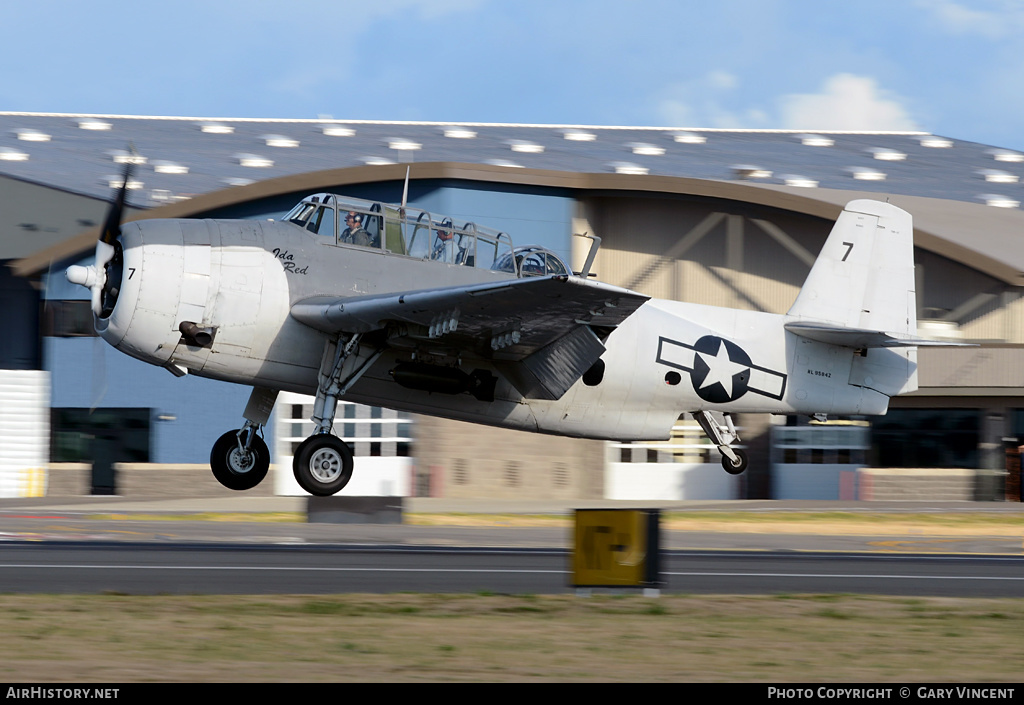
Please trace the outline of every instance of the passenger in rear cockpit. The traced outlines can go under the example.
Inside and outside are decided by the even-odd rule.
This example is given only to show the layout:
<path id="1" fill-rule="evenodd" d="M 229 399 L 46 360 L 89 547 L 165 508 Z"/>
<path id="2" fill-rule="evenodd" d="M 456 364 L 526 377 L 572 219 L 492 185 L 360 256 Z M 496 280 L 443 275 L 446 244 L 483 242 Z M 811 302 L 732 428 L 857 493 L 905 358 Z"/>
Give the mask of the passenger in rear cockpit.
<path id="1" fill-rule="evenodd" d="M 455 263 L 456 246 L 454 240 L 452 231 L 448 230 L 437 230 L 435 244 L 431 253 L 431 259 L 451 263 Z"/>
<path id="2" fill-rule="evenodd" d="M 349 211 L 346 217 L 346 228 L 340 236 L 340 240 L 342 243 L 368 247 L 372 245 L 372 239 L 369 234 L 362 226 L 363 216 L 355 212 Z"/>

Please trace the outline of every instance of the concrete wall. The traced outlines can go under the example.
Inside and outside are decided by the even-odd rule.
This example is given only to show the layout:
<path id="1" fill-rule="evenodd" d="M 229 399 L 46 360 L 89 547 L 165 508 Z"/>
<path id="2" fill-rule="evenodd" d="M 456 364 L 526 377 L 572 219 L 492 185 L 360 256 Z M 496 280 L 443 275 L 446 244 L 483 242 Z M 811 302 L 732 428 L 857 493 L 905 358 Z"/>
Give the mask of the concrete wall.
<path id="1" fill-rule="evenodd" d="M 858 500 L 951 501 L 971 501 L 979 498 L 978 493 L 979 471 L 974 469 L 945 468 L 939 469 L 905 468 L 862 468 L 858 473 Z M 983 471 L 983 475 L 991 474 Z"/>
<path id="2" fill-rule="evenodd" d="M 114 467 L 116 480 L 116 495 L 127 497 L 159 497 L 163 498 L 196 497 L 241 496 L 241 493 L 225 488 L 216 481 L 208 464 L 171 464 L 165 465 L 125 463 L 116 463 Z M 46 495 L 53 497 L 91 495 L 91 465 L 86 463 L 60 463 L 50 465 L 48 474 Z M 268 479 L 255 488 L 243 493 L 247 496 L 273 496 L 273 483 Z"/>
<path id="3" fill-rule="evenodd" d="M 418 496 L 465 498 L 480 497 L 550 499 L 562 498 L 595 499 L 604 497 L 604 442 L 580 440 L 486 427 L 473 424 L 417 415 L 414 432 L 417 470 L 421 483 L 417 491 Z"/>

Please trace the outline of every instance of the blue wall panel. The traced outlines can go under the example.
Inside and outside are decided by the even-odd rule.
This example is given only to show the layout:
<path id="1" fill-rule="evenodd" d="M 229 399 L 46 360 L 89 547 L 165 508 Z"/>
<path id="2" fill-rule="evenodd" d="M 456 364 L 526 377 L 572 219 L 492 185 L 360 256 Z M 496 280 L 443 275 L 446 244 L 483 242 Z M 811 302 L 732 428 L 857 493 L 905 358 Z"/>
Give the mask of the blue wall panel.
<path id="1" fill-rule="evenodd" d="M 112 348 L 100 338 L 46 338 L 45 343 L 45 368 L 51 371 L 51 407 L 91 408 L 95 406 L 111 408 L 151 408 L 151 463 L 207 463 L 213 443 L 223 432 L 238 428 L 243 421 L 242 416 L 251 388 L 192 376 L 177 378 L 166 371 L 131 358 Z M 267 443 L 272 448 L 271 423 L 265 430 Z M 171 420 L 158 420 L 160 416 Z"/>

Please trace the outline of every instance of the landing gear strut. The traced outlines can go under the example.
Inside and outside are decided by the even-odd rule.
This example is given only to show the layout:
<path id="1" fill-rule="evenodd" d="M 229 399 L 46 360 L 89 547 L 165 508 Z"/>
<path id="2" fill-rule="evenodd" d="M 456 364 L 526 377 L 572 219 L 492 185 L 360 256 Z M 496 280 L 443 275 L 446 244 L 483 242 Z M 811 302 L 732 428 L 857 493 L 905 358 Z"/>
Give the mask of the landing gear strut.
<path id="1" fill-rule="evenodd" d="M 743 473 L 748 465 L 748 459 L 746 454 L 742 449 L 733 448 L 731 444 L 740 441 L 730 414 L 722 414 L 723 422 L 719 422 L 715 417 L 713 412 L 700 411 L 691 413 L 705 433 L 718 448 L 722 455 L 722 465 L 726 472 L 735 475 Z"/>
<path id="2" fill-rule="evenodd" d="M 315 433 L 300 444 L 293 457 L 293 474 L 300 487 L 314 496 L 330 496 L 344 488 L 351 478 L 353 470 L 353 452 L 345 442 L 331 434 L 338 399 L 360 378 L 381 355 L 383 348 L 379 348 L 366 355 L 361 355 L 359 349 L 361 334 L 354 334 L 346 341 L 339 340 L 329 341 L 325 347 L 318 379 L 318 387 L 312 420 L 316 425 Z"/>

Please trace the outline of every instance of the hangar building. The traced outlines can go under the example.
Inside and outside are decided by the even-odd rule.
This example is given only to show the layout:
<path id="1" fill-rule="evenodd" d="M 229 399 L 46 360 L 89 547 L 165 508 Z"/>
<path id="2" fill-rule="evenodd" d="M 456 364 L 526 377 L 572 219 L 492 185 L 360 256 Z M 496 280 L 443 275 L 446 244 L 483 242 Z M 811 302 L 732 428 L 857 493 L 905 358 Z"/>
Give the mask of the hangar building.
<path id="1" fill-rule="evenodd" d="M 605 443 L 529 435 L 349 404 L 340 411 L 334 430 L 354 445 L 358 466 L 349 493 L 653 499 L 868 496 L 871 468 L 945 469 L 954 474 L 1003 467 L 1003 439 L 1024 432 L 1024 300 L 1024 249 L 1017 240 L 1024 220 L 1019 205 L 1024 153 L 924 133 L 762 131 L 584 126 L 165 117 L 0 113 L 0 254 L 8 333 L 0 339 L 0 379 L 7 402 L 0 412 L 0 495 L 38 494 L 61 486 L 62 471 L 101 454 L 121 463 L 116 489 L 173 485 L 220 491 L 180 473 L 204 468 L 214 439 L 239 424 L 249 390 L 191 376 L 181 379 L 110 350 L 92 331 L 85 290 L 64 281 L 66 266 L 91 260 L 99 224 L 125 161 L 137 164 L 127 202 L 136 217 L 280 218 L 305 195 L 318 191 L 396 203 L 407 168 L 411 164 L 410 205 L 507 232 L 516 244 L 543 244 L 580 268 L 588 242 L 572 233 L 594 233 L 603 239 L 593 270 L 600 280 L 663 298 L 779 313 L 787 311 L 842 206 L 856 198 L 885 199 L 914 216 L 918 317 L 921 335 L 979 345 L 919 350 L 919 392 L 893 399 L 886 417 L 811 424 L 804 418 L 740 418 L 752 463 L 742 481 L 723 474 L 712 446 L 686 417 L 666 443 Z M 256 491 L 298 493 L 289 469 L 291 448 L 309 432 L 309 398 L 283 395 L 267 433 L 275 458 L 275 476 Z"/>

